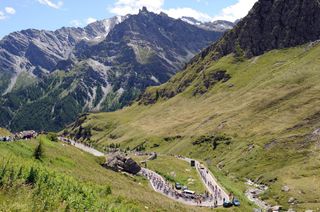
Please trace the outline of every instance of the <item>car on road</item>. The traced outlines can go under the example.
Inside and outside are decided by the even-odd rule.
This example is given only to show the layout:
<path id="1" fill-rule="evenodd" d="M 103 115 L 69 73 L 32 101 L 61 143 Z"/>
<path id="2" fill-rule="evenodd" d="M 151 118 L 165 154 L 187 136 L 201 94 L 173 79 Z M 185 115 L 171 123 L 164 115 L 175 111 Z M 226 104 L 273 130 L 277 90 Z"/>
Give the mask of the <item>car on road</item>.
<path id="1" fill-rule="evenodd" d="M 240 206 L 240 202 L 238 198 L 236 197 L 234 197 L 232 202 L 234 206 Z"/>
<path id="2" fill-rule="evenodd" d="M 229 208 L 233 206 L 233 203 L 229 201 L 224 201 L 223 204 L 224 209 L 225 208 Z"/>
<path id="3" fill-rule="evenodd" d="M 175 183 L 175 187 L 177 190 L 181 190 L 182 188 L 181 184 L 177 182 Z"/>
<path id="4" fill-rule="evenodd" d="M 188 187 L 187 186 L 183 186 L 182 189 L 183 191 L 188 190 Z"/>

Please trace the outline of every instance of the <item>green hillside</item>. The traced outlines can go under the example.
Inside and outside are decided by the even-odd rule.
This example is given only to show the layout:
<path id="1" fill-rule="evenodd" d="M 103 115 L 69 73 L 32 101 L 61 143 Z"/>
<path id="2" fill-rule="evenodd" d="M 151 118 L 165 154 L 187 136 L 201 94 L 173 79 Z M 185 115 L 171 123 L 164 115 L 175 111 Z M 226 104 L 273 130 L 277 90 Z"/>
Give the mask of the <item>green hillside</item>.
<path id="1" fill-rule="evenodd" d="M 319 210 L 320 206 L 320 144 L 318 135 L 312 133 L 320 126 L 320 100 L 319 96 L 320 82 L 320 44 L 307 44 L 296 48 L 271 51 L 260 56 L 249 59 L 245 59 L 228 55 L 217 61 L 212 61 L 212 54 L 208 54 L 204 59 L 189 65 L 185 71 L 179 73 L 167 83 L 159 87 L 149 88 L 140 101 L 132 106 L 116 112 L 91 114 L 79 118 L 77 122 L 65 131 L 76 138 L 85 142 L 90 142 L 101 148 L 111 144 L 119 144 L 122 149 L 128 148 L 133 149 L 138 146 L 144 146 L 147 151 L 154 151 L 170 154 L 181 154 L 202 160 L 209 166 L 226 188 L 242 198 L 246 187 L 244 183 L 246 177 L 267 185 L 271 188 L 261 197 L 272 204 L 281 204 L 285 209 L 291 208 L 301 211 L 305 209 Z M 290 206 L 287 201 L 291 197 L 296 198 L 296 204 Z M 290 188 L 289 192 L 280 191 L 285 184 Z"/>
<path id="2" fill-rule="evenodd" d="M 36 140 L 8 143 L 0 143 L 0 211 L 107 211 L 145 211 L 149 210 L 166 211 L 195 211 L 197 208 L 190 208 L 170 200 L 155 192 L 149 186 L 148 181 L 141 177 L 133 177 L 114 172 L 101 167 L 99 163 L 102 159 L 97 158 L 68 145 L 49 141 L 46 137 L 42 136 Z M 34 151 L 39 144 L 40 139 L 42 142 L 42 156 L 40 160 L 34 159 Z"/>

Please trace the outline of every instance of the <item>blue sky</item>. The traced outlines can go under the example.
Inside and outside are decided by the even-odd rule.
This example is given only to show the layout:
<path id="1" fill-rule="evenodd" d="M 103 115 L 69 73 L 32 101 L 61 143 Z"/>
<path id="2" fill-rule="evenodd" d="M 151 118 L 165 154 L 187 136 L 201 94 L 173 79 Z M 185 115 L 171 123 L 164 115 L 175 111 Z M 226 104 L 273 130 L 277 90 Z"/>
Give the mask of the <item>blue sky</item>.
<path id="1" fill-rule="evenodd" d="M 256 0 L 0 0 L 0 38 L 14 31 L 30 28 L 53 30 L 57 29 L 63 26 L 83 26 L 95 20 L 99 20 L 111 17 L 117 15 L 124 15 L 128 13 L 132 14 L 137 13 L 139 8 L 146 5 L 150 11 L 157 12 L 163 11 L 172 17 L 177 18 L 184 16 L 191 16 L 203 21 L 210 21 L 220 19 L 233 21 L 246 15 Z"/>

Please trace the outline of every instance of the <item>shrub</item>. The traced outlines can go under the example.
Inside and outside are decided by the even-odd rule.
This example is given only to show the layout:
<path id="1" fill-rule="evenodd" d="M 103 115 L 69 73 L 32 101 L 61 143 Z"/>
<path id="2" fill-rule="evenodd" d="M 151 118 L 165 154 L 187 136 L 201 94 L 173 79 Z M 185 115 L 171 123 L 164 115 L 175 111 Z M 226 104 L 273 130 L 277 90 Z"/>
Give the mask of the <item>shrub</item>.
<path id="1" fill-rule="evenodd" d="M 231 143 L 231 138 L 223 135 L 203 135 L 199 137 L 194 141 L 192 143 L 193 145 L 210 144 L 212 145 L 213 150 L 215 150 L 218 146 L 218 145 L 222 143 L 228 145 L 232 144 Z"/>
<path id="2" fill-rule="evenodd" d="M 58 137 L 56 133 L 50 132 L 49 134 L 48 132 L 47 138 L 52 141 L 54 142 L 58 142 Z"/>

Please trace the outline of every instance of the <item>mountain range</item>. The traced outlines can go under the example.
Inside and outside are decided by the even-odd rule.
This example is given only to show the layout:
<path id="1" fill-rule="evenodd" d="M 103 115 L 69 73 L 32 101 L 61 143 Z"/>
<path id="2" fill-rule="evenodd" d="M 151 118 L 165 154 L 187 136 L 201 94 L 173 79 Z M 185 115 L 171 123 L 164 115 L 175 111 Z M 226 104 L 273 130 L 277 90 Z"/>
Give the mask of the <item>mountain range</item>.
<path id="1" fill-rule="evenodd" d="M 117 17 L 93 23 L 83 28 L 64 28 L 54 31 L 50 31 L 30 29 L 12 33 L 0 40 L 0 91 L 2 95 L 0 99 L 0 125 L 15 130 L 29 129 L 42 130 L 60 130 L 67 124 L 71 123 L 81 113 L 91 111 L 112 111 L 127 105 L 138 96 L 149 86 L 159 85 L 167 81 L 173 75 L 183 68 L 186 63 L 204 48 L 211 44 L 222 36 L 223 32 L 231 28 L 205 28 L 189 24 L 184 21 L 171 18 L 164 13 L 158 14 L 153 13 L 144 8 L 136 15 L 130 15 L 123 17 Z"/>

